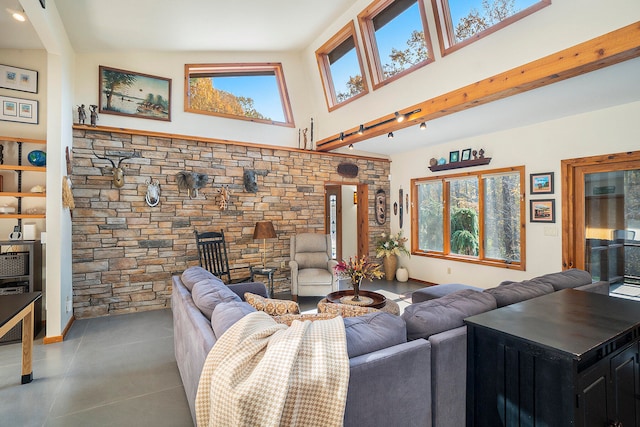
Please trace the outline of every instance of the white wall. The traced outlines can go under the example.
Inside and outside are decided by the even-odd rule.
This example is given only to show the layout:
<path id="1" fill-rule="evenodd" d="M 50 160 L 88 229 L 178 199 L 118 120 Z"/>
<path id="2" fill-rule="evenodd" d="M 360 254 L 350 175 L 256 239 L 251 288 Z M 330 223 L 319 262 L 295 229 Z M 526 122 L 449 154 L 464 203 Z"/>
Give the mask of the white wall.
<path id="1" fill-rule="evenodd" d="M 359 0 L 350 10 L 337 19 L 304 51 L 303 57 L 307 72 L 311 77 L 307 92 L 316 103 L 313 109 L 319 138 L 330 136 L 363 123 L 440 95 L 599 36 L 640 20 L 640 1 L 620 0 L 553 0 L 551 5 L 507 27 L 444 57 L 440 57 L 431 1 L 424 1 L 435 58 L 435 62 L 329 113 L 326 107 L 321 81 L 317 78 L 318 70 L 314 52 L 359 13 L 369 5 L 370 0 Z M 361 35 L 358 31 L 357 37 L 360 42 Z"/>
<path id="2" fill-rule="evenodd" d="M 562 195 L 566 190 L 561 183 L 560 160 L 605 154 L 625 152 L 640 149 L 637 135 L 640 135 L 640 101 L 615 107 L 501 132 L 456 141 L 393 156 L 391 165 L 392 183 L 391 194 L 396 194 L 401 184 L 405 191 L 410 187 L 410 179 L 435 175 L 427 169 L 429 158 L 445 156 L 450 151 L 471 147 L 476 149 L 485 148 L 486 156 L 492 158 L 491 165 L 482 168 L 488 169 L 526 165 L 526 271 L 522 272 L 461 262 L 442 260 L 419 256 L 403 257 L 401 263 L 409 269 L 410 277 L 436 283 L 464 283 L 488 288 L 496 285 L 503 280 L 521 280 L 561 270 L 562 236 Z M 529 223 L 529 173 L 555 172 L 555 193 L 544 197 L 555 199 L 556 213 L 556 224 Z M 404 235 L 410 238 L 411 211 L 404 218 Z M 399 229 L 397 217 L 391 215 L 391 226 L 394 233 Z M 447 173 L 456 173 L 464 170 L 454 170 Z M 450 267 L 451 274 L 446 273 Z"/>
<path id="3" fill-rule="evenodd" d="M 98 104 L 98 71 L 100 65 L 172 79 L 171 96 L 171 122 L 128 117 L 100 113 L 97 125 L 137 129 L 170 133 L 291 147 L 298 147 L 298 128 L 310 128 L 310 102 L 307 95 L 308 77 L 301 74 L 302 67 L 297 53 L 265 52 L 246 52 L 240 53 L 218 52 L 164 53 L 137 53 L 100 54 L 89 54 L 77 55 L 76 68 L 76 81 L 74 91 L 74 105 L 85 104 Z M 294 115 L 295 128 L 271 125 L 184 112 L 184 72 L 185 64 L 200 63 L 249 63 L 252 62 L 282 62 L 288 92 Z M 74 108 L 75 123 L 77 116 Z"/>

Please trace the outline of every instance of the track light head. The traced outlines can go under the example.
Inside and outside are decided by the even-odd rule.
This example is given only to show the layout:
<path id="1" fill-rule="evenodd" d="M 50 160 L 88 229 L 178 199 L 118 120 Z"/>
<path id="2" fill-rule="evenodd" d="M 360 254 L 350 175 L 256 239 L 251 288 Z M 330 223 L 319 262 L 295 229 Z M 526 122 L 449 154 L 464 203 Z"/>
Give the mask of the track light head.
<path id="1" fill-rule="evenodd" d="M 351 150 L 355 149 L 354 148 L 353 144 L 349 144 L 348 148 Z"/>
<path id="2" fill-rule="evenodd" d="M 357 135 L 363 135 L 363 134 L 365 130 L 365 128 L 363 124 L 360 124 L 359 129 L 357 133 L 359 134 Z"/>
<path id="3" fill-rule="evenodd" d="M 427 123 L 423 122 L 419 125 L 419 129 L 421 130 L 425 130 L 426 128 L 426 124 Z"/>
<path id="4" fill-rule="evenodd" d="M 394 138 L 394 136 L 393 132 L 389 132 L 387 136 L 388 136 L 389 140 L 390 139 Z"/>
<path id="5" fill-rule="evenodd" d="M 396 111 L 395 113 L 396 121 L 400 123 L 401 122 L 406 118 L 405 115 L 400 113 Z"/>
<path id="6" fill-rule="evenodd" d="M 339 141 L 344 141 L 344 132 L 340 132 L 339 139 Z"/>

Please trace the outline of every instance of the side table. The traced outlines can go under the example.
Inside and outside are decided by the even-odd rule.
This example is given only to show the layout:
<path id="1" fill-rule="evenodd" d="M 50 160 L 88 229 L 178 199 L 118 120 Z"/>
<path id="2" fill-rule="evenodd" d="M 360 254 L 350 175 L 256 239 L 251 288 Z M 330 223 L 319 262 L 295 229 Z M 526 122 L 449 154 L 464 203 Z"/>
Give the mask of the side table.
<path id="1" fill-rule="evenodd" d="M 273 275 L 278 269 L 274 267 L 264 267 L 261 266 L 257 267 L 250 267 L 250 280 L 254 282 L 254 276 L 257 275 L 267 277 L 268 281 L 269 297 L 273 298 L 274 288 L 274 282 Z"/>

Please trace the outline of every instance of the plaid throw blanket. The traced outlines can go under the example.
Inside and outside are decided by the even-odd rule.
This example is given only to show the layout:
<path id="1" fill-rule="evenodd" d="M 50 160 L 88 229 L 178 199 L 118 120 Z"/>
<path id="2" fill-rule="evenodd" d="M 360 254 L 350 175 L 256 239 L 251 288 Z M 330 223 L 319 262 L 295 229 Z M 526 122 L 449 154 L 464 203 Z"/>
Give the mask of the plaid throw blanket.
<path id="1" fill-rule="evenodd" d="M 201 374 L 196 400 L 197 425 L 201 427 L 225 426 L 342 426 L 349 376 L 349 362 L 347 354 L 344 325 L 341 317 L 319 321 L 294 321 L 291 327 L 276 323 L 267 313 L 258 311 L 249 314 L 232 326 L 215 344 L 208 356 Z"/>

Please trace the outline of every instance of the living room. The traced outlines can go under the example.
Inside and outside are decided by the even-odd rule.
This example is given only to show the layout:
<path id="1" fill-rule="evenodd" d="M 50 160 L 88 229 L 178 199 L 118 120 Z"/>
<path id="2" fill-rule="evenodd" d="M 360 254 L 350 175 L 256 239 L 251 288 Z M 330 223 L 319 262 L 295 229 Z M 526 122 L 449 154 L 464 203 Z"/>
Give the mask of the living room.
<path id="1" fill-rule="evenodd" d="M 526 221 L 526 269 L 501 268 L 426 256 L 413 256 L 402 260 L 412 279 L 433 283 L 468 283 L 487 288 L 506 280 L 522 280 L 563 269 L 563 234 L 572 232 L 562 228 L 564 185 L 561 181 L 561 160 L 636 151 L 640 97 L 637 81 L 638 59 L 632 55 L 625 61 L 537 89 L 426 122 L 427 130 L 398 129 L 392 141 L 383 136 L 355 142 L 353 152 L 344 147 L 331 154 L 298 151 L 300 129 L 313 127 L 315 141 L 329 140 L 364 123 L 376 123 L 396 111 L 409 111 L 418 104 L 634 24 L 640 20 L 639 5 L 631 1 L 597 2 L 586 7 L 576 0 L 558 0 L 519 21 L 443 57 L 438 48 L 435 19 L 431 2 L 424 2 L 436 61 L 336 109 L 328 111 L 314 52 L 366 7 L 370 1 L 340 2 L 331 15 L 303 45 L 292 50 L 204 49 L 184 41 L 186 48 L 155 51 L 81 44 L 86 32 L 73 33 L 57 15 L 85 15 L 89 28 L 104 19 L 117 29 L 118 21 L 100 17 L 89 5 L 60 0 L 47 2 L 44 10 L 36 1 L 19 1 L 37 31 L 42 49 L 1 47 L 2 63 L 39 71 L 41 119 L 37 126 L 3 122 L 1 135 L 47 140 L 48 165 L 46 182 L 49 193 L 59 195 L 65 170 L 65 147 L 71 147 L 76 208 L 72 219 L 59 197 L 47 197 L 46 305 L 46 336 L 53 340 L 62 339 L 74 317 L 90 317 L 169 307 L 170 276 L 196 263 L 193 229 L 230 229 L 235 259 L 244 257 L 242 265 L 258 262 L 261 243 L 250 238 L 256 221 L 271 218 L 279 235 L 271 244 L 269 263 L 279 266 L 288 260 L 288 238 L 296 231 L 324 231 L 324 186 L 325 182 L 368 183 L 371 207 L 376 189 L 387 192 L 387 222 L 379 227 L 370 216 L 369 247 L 381 231 L 400 231 L 399 219 L 392 209 L 401 187 L 408 195 L 412 179 L 434 175 L 428 168 L 430 158 L 448 158 L 451 151 L 482 148 L 491 161 L 486 170 L 525 166 L 527 181 L 530 174 L 554 172 L 557 190 L 547 198 L 555 201 L 556 221 L 547 224 Z M 184 112 L 182 84 L 185 64 L 214 63 L 282 62 L 296 126 L 278 126 Z M 173 81 L 172 121 L 159 121 L 100 113 L 96 129 L 77 124 L 76 105 L 98 102 L 98 70 L 101 65 L 169 78 Z M 140 151 L 142 157 L 125 162 L 124 190 L 115 189 L 101 169 L 109 163 L 93 156 L 93 150 L 102 155 L 107 150 Z M 160 178 L 163 199 L 157 209 L 147 211 L 159 218 L 140 226 L 126 220 L 144 203 L 145 181 Z M 212 181 L 199 200 L 190 198 L 176 186 L 174 174 L 186 169 L 208 173 Z M 244 168 L 270 172 L 258 178 L 259 193 L 246 193 L 241 183 Z M 337 165 L 347 160 L 360 166 L 359 178 L 343 179 L 335 174 Z M 218 209 L 217 189 L 226 184 L 233 185 L 229 210 Z M 130 252 L 119 243 L 151 241 L 150 246 Z M 173 162 L 174 157 L 158 158 L 160 147 L 174 147 L 171 156 L 189 156 Z M 406 208 L 403 230 L 411 238 L 412 211 Z M 282 272 L 277 285 L 286 288 L 289 279 Z M 630 38 L 638 45 L 637 29 Z M 67 310 L 68 301 L 73 300 L 73 310 Z M 128 202 L 125 211 L 115 212 Z"/>

